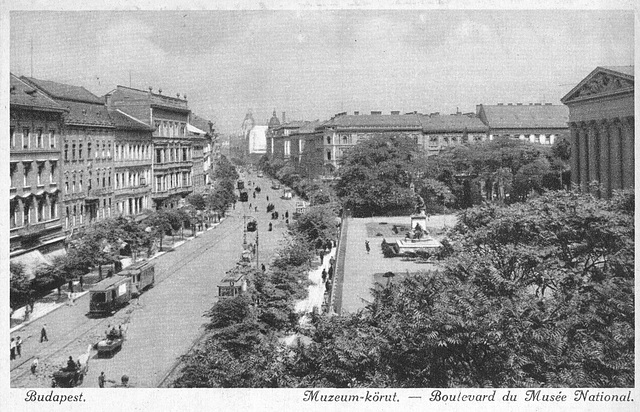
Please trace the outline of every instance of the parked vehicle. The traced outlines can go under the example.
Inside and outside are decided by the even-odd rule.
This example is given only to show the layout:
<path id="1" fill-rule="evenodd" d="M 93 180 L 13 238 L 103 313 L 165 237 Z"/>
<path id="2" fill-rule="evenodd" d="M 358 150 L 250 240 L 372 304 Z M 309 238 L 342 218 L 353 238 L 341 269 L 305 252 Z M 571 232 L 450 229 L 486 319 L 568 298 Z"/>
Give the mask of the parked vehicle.
<path id="1" fill-rule="evenodd" d="M 146 289 L 154 285 L 155 279 L 155 266 L 152 262 L 146 261 L 141 261 L 130 266 L 118 273 L 118 276 L 126 276 L 131 278 L 133 286 L 132 293 L 135 295 L 139 295 Z"/>
<path id="2" fill-rule="evenodd" d="M 133 286 L 131 277 L 125 276 L 113 276 L 95 284 L 90 293 L 90 314 L 95 315 L 110 315 L 129 302 L 131 298 L 132 290 Z"/>
<path id="3" fill-rule="evenodd" d="M 284 189 L 283 192 L 283 194 L 281 198 L 287 200 L 291 200 L 292 198 L 292 193 L 291 189 Z"/>
<path id="4" fill-rule="evenodd" d="M 52 378 L 52 387 L 59 387 L 68 388 L 75 387 L 83 382 L 84 377 L 88 371 L 91 350 L 93 346 L 89 345 L 85 354 L 79 356 L 77 361 L 71 368 L 69 364 L 65 367 L 64 367 L 53 373 Z"/>
<path id="5" fill-rule="evenodd" d="M 96 346 L 98 353 L 98 357 L 112 357 L 115 353 L 121 349 L 124 341 L 124 331 L 121 329 L 115 329 L 115 327 L 106 333 L 106 338 L 98 342 Z"/>

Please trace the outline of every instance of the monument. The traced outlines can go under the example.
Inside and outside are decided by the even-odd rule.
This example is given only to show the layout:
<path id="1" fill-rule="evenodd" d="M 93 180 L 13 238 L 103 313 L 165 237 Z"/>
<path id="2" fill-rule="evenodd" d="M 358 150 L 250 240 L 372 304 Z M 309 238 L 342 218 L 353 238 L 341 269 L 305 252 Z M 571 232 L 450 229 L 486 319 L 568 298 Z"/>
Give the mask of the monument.
<path id="1" fill-rule="evenodd" d="M 410 216 L 411 228 L 411 232 L 407 233 L 407 238 L 396 241 L 398 254 L 404 254 L 408 252 L 412 252 L 414 253 L 421 250 L 430 251 L 442 247 L 441 243 L 429 235 L 427 228 L 427 220 L 425 203 L 421 196 L 415 193 L 416 199 L 416 205 L 414 213 Z"/>

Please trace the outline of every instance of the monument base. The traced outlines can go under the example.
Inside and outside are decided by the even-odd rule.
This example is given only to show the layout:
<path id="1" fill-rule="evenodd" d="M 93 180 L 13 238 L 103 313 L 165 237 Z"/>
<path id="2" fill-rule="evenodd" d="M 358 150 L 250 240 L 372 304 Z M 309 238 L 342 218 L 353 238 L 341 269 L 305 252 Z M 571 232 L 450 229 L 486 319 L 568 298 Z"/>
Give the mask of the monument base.
<path id="1" fill-rule="evenodd" d="M 421 214 L 415 214 L 410 216 L 411 222 L 411 230 L 415 230 L 417 225 L 419 224 L 423 231 L 426 230 L 427 217 L 424 213 L 424 212 L 419 213 Z"/>
<path id="2" fill-rule="evenodd" d="M 416 252 L 421 250 L 426 251 L 431 251 L 439 248 L 443 246 L 440 242 L 429 236 L 426 237 L 421 239 L 403 239 L 396 242 L 397 246 L 398 254 L 403 254 L 409 252 Z"/>

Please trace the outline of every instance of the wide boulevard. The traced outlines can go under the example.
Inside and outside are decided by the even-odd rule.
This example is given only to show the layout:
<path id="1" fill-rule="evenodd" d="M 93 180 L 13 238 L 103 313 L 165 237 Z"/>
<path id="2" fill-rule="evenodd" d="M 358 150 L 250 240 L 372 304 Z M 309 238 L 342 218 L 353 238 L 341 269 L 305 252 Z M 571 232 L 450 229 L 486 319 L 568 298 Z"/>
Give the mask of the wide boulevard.
<path id="1" fill-rule="evenodd" d="M 156 271 L 156 285 L 109 318 L 88 318 L 89 294 L 77 300 L 75 306 L 65 306 L 33 322 L 24 328 L 13 333 L 12 337 L 21 336 L 24 342 L 22 349 L 22 361 L 11 366 L 11 387 L 41 387 L 50 385 L 50 374 L 65 364 L 69 355 L 75 359 L 103 337 L 109 325 L 123 325 L 127 335 L 122 349 L 111 358 L 97 358 L 95 350 L 91 351 L 88 373 L 81 387 L 97 387 L 99 373 L 104 371 L 108 379 L 118 381 L 122 375 L 128 374 L 132 387 L 155 387 L 164 384 L 169 373 L 174 369 L 180 356 L 186 353 L 202 335 L 206 312 L 217 299 L 217 287 L 226 272 L 236 265 L 242 253 L 244 215 L 254 216 L 258 221 L 260 263 L 268 263 L 283 237 L 287 225 L 282 217 L 287 209 L 291 215 L 295 209 L 295 200 L 284 200 L 280 198 L 282 190 L 271 190 L 270 180 L 249 175 L 243 179 L 257 183 L 249 187 L 249 203 L 237 203 L 236 209 L 230 209 L 227 218 L 215 228 L 201 234 L 196 238 L 154 259 Z M 281 216 L 278 221 L 271 220 L 271 214 L 266 213 L 267 203 L 274 203 Z M 33 357 L 39 357 L 40 363 L 37 375 L 30 374 L 29 367 Z M 40 344 L 40 330 L 46 322 L 49 341 Z M 252 195 L 254 185 L 259 185 L 263 191 L 254 199 Z M 255 243 L 256 232 L 247 234 L 247 243 Z M 267 231 L 269 222 L 273 222 L 273 231 Z"/>

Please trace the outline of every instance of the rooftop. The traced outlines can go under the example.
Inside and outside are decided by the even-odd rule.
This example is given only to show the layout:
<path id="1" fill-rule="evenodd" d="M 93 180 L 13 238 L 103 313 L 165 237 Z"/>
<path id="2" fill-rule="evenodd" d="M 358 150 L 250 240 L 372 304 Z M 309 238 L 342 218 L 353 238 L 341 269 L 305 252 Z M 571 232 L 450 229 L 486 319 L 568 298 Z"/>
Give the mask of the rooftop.
<path id="1" fill-rule="evenodd" d="M 145 123 L 139 120 L 132 116 L 125 113 L 118 109 L 110 109 L 108 112 L 114 124 L 117 129 L 127 129 L 136 130 L 153 131 L 154 129 Z"/>
<path id="2" fill-rule="evenodd" d="M 599 66 L 604 69 L 623 74 L 634 77 L 634 66 Z"/>
<path id="3" fill-rule="evenodd" d="M 81 86 L 75 86 L 46 80 L 42 80 L 23 76 L 21 79 L 37 87 L 54 99 L 65 100 L 97 104 L 104 104 L 104 101 L 99 97 L 90 92 Z"/>
<path id="4" fill-rule="evenodd" d="M 479 114 L 480 118 L 483 110 L 487 125 L 492 128 L 567 128 L 569 113 L 568 107 L 564 105 L 538 104 L 528 104 L 524 105 L 517 104 L 497 105 L 479 105 Z"/>
<path id="5" fill-rule="evenodd" d="M 486 132 L 489 128 L 478 118 L 460 114 L 455 114 L 451 115 L 418 115 L 422 124 L 422 129 L 425 133 L 436 132 L 459 132 L 463 131 L 472 132 Z"/>
<path id="6" fill-rule="evenodd" d="M 26 83 L 15 75 L 11 74 L 10 77 L 10 105 L 15 105 L 24 106 L 36 109 L 40 109 L 58 111 L 64 111 L 64 108 L 53 100 L 32 86 Z"/>
<path id="7" fill-rule="evenodd" d="M 110 117 L 106 106 L 96 104 L 65 100 L 58 101 L 62 106 L 67 108 L 70 111 L 65 119 L 65 123 L 75 125 L 113 127 L 114 125 Z"/>
<path id="8" fill-rule="evenodd" d="M 323 124 L 324 127 L 344 128 L 353 129 L 371 128 L 380 129 L 394 129 L 392 128 L 421 130 L 422 126 L 416 113 L 402 115 L 398 114 L 382 115 L 384 114 L 358 115 L 339 114 Z"/>

